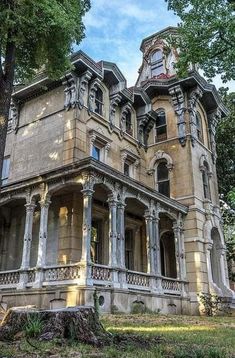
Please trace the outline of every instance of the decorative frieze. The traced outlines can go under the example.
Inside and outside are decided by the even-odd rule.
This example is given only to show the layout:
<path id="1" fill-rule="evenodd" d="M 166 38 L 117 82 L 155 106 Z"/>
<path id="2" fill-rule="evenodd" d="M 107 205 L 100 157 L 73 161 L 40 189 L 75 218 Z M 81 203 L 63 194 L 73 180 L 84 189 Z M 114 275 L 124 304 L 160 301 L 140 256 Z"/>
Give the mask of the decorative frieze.
<path id="1" fill-rule="evenodd" d="M 90 85 L 89 89 L 88 102 L 88 108 L 89 112 L 95 112 L 96 108 L 96 100 L 95 102 L 96 97 L 96 93 L 100 85 L 101 81 L 97 79 L 95 79 Z"/>
<path id="2" fill-rule="evenodd" d="M 186 142 L 186 131 L 185 112 L 186 110 L 185 105 L 184 94 L 180 85 L 175 85 L 177 86 L 172 87 L 169 89 L 169 93 L 171 96 L 174 109 L 177 116 L 178 134 L 179 141 L 182 146 L 185 146 Z"/>
<path id="3" fill-rule="evenodd" d="M 92 72 L 88 70 L 79 78 L 76 74 L 72 73 L 71 73 L 66 77 L 66 81 L 62 82 L 66 86 L 64 90 L 65 97 L 64 102 L 64 107 L 67 111 L 71 109 L 77 108 L 81 110 L 84 107 L 85 103 L 85 96 L 88 91 L 88 83 L 92 76 Z"/>

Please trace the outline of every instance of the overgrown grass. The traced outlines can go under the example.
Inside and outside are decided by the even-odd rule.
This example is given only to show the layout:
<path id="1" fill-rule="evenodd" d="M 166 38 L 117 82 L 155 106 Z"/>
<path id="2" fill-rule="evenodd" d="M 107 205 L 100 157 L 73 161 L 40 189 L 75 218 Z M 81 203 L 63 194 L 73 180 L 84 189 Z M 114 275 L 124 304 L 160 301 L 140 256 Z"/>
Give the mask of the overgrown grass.
<path id="1" fill-rule="evenodd" d="M 80 344 L 73 341 L 63 341 L 42 342 L 32 339 L 28 342 L 23 337 L 13 344 L 0 342 L 0 357 L 14 358 L 19 357 L 25 357 L 29 358 L 34 357 L 36 353 L 40 358 L 49 357 L 53 355 L 57 357 L 70 357 L 83 358 L 87 357 L 122 358 L 227 358 L 235 358 L 235 322 L 234 317 L 202 317 L 180 316 L 166 316 L 157 314 L 119 315 L 108 315 L 101 318 L 106 329 L 114 334 L 127 337 L 125 344 L 116 345 L 100 348 L 96 348 L 89 346 Z M 129 335 L 140 336 L 144 343 L 140 347 L 134 344 L 132 340 L 128 341 Z M 157 336 L 160 337 L 160 343 L 149 344 L 145 346 L 145 342 Z"/>

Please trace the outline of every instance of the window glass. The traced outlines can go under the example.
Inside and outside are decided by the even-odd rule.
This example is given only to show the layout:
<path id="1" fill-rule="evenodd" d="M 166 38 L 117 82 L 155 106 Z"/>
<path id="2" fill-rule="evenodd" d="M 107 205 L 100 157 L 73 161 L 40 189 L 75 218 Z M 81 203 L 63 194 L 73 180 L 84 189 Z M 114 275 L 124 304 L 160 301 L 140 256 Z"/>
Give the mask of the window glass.
<path id="1" fill-rule="evenodd" d="M 99 87 L 98 90 L 96 92 L 95 103 L 96 105 L 95 112 L 101 115 L 102 115 L 103 109 L 103 93 L 101 89 Z"/>
<path id="2" fill-rule="evenodd" d="M 10 157 L 5 157 L 3 161 L 2 174 L 1 178 L 2 180 L 2 185 L 8 184 L 7 183 L 9 174 L 10 164 Z"/>
<path id="3" fill-rule="evenodd" d="M 92 157 L 95 159 L 100 160 L 100 148 L 99 148 L 95 146 L 93 146 L 92 149 Z"/>
<path id="4" fill-rule="evenodd" d="M 170 187 L 169 174 L 169 170 L 168 170 L 166 161 L 162 161 L 164 162 L 160 162 L 157 167 L 157 175 L 158 189 L 159 193 L 160 193 L 169 197 L 170 195 Z"/>
<path id="5" fill-rule="evenodd" d="M 154 52 L 151 57 L 151 61 L 152 63 L 157 61 L 161 61 L 162 59 L 162 51 L 160 50 L 158 50 Z"/>
<path id="6" fill-rule="evenodd" d="M 152 67 L 152 77 L 155 76 L 157 76 L 163 73 L 164 73 L 164 69 L 162 63 L 160 66 Z"/>
<path id="7" fill-rule="evenodd" d="M 130 176 L 130 166 L 126 161 L 124 164 L 124 174 L 128 176 Z"/>
<path id="8" fill-rule="evenodd" d="M 92 262 L 97 263 L 101 263 L 100 252 L 101 251 L 100 248 L 101 243 L 100 242 L 101 222 L 97 220 L 93 220 L 92 222 L 91 239 L 91 258 Z"/>
<path id="9" fill-rule="evenodd" d="M 168 139 L 167 138 L 167 130 L 166 117 L 165 112 L 166 111 L 162 110 L 157 113 L 156 127 L 156 134 L 155 141 L 157 142 Z"/>

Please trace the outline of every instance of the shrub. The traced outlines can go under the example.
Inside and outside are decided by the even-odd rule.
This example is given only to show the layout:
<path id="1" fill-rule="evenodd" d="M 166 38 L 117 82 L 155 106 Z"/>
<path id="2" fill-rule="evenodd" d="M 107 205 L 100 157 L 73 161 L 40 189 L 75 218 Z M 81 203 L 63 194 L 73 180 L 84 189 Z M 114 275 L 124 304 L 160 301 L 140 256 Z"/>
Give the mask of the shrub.
<path id="1" fill-rule="evenodd" d="M 208 293 L 203 293 L 199 294 L 199 299 L 201 303 L 203 306 L 203 313 L 204 313 L 208 316 L 215 316 L 219 314 L 219 313 L 228 315 L 229 313 L 229 307 L 228 303 L 224 302 L 222 297 L 220 297 L 214 294 Z"/>

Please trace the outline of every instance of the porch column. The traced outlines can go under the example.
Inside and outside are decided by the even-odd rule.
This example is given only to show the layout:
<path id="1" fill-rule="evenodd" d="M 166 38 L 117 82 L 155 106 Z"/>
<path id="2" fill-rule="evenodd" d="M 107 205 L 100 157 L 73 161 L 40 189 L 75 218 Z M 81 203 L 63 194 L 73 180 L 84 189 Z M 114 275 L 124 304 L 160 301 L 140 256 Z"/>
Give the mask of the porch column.
<path id="1" fill-rule="evenodd" d="M 118 202 L 117 207 L 117 243 L 118 247 L 117 254 L 117 266 L 121 268 L 119 275 L 119 281 L 121 288 L 127 288 L 126 278 L 126 274 L 125 255 L 125 206 L 126 206 L 124 202 Z"/>
<path id="2" fill-rule="evenodd" d="M 118 251 L 117 249 L 118 255 L 118 266 L 125 269 L 125 220 L 124 216 L 125 212 L 125 204 L 121 202 L 120 201 L 117 205 L 117 231 L 118 247 Z"/>
<path id="3" fill-rule="evenodd" d="M 83 224 L 82 245 L 82 252 L 81 261 L 87 264 L 87 263 L 90 264 L 91 260 L 91 252 L 90 254 L 91 248 L 91 238 L 92 218 L 92 197 L 94 192 L 92 188 L 86 188 L 80 191 L 83 193 Z"/>
<path id="4" fill-rule="evenodd" d="M 109 212 L 109 264 L 112 268 L 112 282 L 114 287 L 119 287 L 118 279 L 117 260 L 118 253 L 117 248 L 117 205 L 118 201 L 116 199 L 115 195 L 112 194 L 108 196 Z"/>
<path id="5" fill-rule="evenodd" d="M 109 265 L 112 266 L 116 267 L 117 265 L 117 203 L 118 203 L 115 197 L 114 197 L 112 193 L 108 198 L 109 210 Z"/>
<path id="6" fill-rule="evenodd" d="M 20 270 L 25 270 L 29 268 L 30 264 L 30 254 L 32 238 L 33 220 L 34 211 L 36 206 L 33 200 L 32 202 L 28 203 L 25 205 L 26 209 L 26 217 L 25 222 L 24 237 L 23 248 L 21 266 Z"/>
<path id="7" fill-rule="evenodd" d="M 48 197 L 46 199 L 39 202 L 41 209 L 40 220 L 39 239 L 38 248 L 37 267 L 40 268 L 44 267 L 46 262 L 46 248 L 47 238 L 48 220 L 48 216 L 49 206 L 51 202 Z"/>
<path id="8" fill-rule="evenodd" d="M 37 270 L 35 280 L 33 287 L 38 288 L 42 286 L 42 283 L 44 279 L 43 272 L 43 267 L 45 266 L 46 260 L 46 250 L 47 238 L 48 220 L 48 216 L 49 206 L 51 202 L 49 197 L 48 197 L 39 202 L 41 210 L 40 215 L 40 220 L 39 237 L 38 248 L 37 265 L 36 263 Z"/>
<path id="9" fill-rule="evenodd" d="M 30 263 L 30 255 L 32 239 L 33 218 L 34 212 L 36 206 L 33 201 L 25 205 L 26 211 L 25 227 L 24 232 L 24 238 L 23 245 L 22 258 L 20 270 L 20 281 L 19 279 L 18 289 L 24 289 L 27 283 L 28 279 L 27 269 L 29 269 Z"/>
<path id="10" fill-rule="evenodd" d="M 93 188 L 93 184 L 91 183 L 89 177 L 83 186 L 84 189 L 81 191 L 83 195 L 83 213 L 82 236 L 82 246 L 81 265 L 81 269 L 80 284 L 82 285 L 93 286 L 92 276 L 91 253 L 91 245 L 92 223 L 92 197 L 94 192 Z"/>
<path id="11" fill-rule="evenodd" d="M 183 229 L 181 224 L 176 222 L 175 222 L 173 226 L 174 235 L 175 243 L 176 266 L 177 270 L 177 278 L 181 280 L 186 280 L 186 270 L 185 257 L 184 242 Z"/>
<path id="12" fill-rule="evenodd" d="M 146 210 L 144 215 L 145 219 L 146 227 L 146 233 L 147 253 L 147 273 L 151 274 L 155 274 L 154 255 L 154 251 L 155 247 L 153 231 L 153 217 L 149 210 Z"/>

